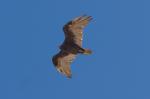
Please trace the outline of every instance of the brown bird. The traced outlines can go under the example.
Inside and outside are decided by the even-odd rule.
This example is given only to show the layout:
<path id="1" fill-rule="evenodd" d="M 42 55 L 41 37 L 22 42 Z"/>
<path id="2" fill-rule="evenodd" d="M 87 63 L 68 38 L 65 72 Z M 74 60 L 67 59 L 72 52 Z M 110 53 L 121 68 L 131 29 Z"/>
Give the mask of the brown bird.
<path id="1" fill-rule="evenodd" d="M 93 17 L 84 15 L 79 17 L 78 17 L 70 21 L 66 24 L 64 25 L 63 30 L 65 35 L 65 39 L 61 46 L 58 48 L 60 48 L 60 52 L 57 54 L 53 56 L 52 61 L 58 71 L 63 74 L 69 78 L 71 78 L 72 74 L 71 73 L 70 65 L 77 55 L 78 54 L 91 54 L 92 52 L 91 50 L 82 48 L 82 42 L 83 30 L 86 25 L 93 19 L 91 18 Z"/>

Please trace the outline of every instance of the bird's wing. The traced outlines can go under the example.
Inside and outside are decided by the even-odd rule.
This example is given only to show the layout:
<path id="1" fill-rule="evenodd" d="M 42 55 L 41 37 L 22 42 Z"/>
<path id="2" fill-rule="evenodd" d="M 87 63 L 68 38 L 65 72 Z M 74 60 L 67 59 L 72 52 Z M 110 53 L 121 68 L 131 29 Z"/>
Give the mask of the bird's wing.
<path id="1" fill-rule="evenodd" d="M 76 55 L 74 54 L 68 53 L 64 51 L 60 51 L 55 57 L 56 57 L 58 58 L 54 58 L 53 62 L 55 62 L 55 65 L 58 71 L 63 74 L 67 76 L 69 78 L 71 78 L 71 74 L 72 76 L 71 72 L 70 65 L 72 62 L 74 58 L 75 60 Z"/>
<path id="2" fill-rule="evenodd" d="M 70 21 L 65 25 L 64 25 L 63 29 L 65 33 L 65 38 L 67 39 L 71 39 L 77 44 L 80 46 L 82 46 L 82 36 L 84 27 L 89 23 L 90 20 L 91 22 L 92 18 L 93 17 L 84 15 L 79 17 L 78 17 L 74 19 L 71 21 Z"/>

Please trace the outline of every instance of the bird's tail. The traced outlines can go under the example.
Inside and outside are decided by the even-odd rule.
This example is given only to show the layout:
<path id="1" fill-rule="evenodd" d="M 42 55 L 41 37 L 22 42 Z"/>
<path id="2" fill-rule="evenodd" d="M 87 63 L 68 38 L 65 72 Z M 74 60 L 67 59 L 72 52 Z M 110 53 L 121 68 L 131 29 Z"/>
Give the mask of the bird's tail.
<path id="1" fill-rule="evenodd" d="M 84 54 L 88 55 L 93 53 L 92 52 L 92 51 L 88 49 L 85 49 L 83 53 Z"/>

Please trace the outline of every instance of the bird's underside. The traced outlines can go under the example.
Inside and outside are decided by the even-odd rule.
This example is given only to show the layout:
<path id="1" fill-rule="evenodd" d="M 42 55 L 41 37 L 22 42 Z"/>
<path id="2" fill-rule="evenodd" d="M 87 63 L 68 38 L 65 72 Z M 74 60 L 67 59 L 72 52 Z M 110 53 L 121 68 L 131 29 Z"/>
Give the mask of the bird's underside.
<path id="1" fill-rule="evenodd" d="M 90 22 L 92 18 L 91 16 L 87 16 L 83 15 L 85 16 L 81 16 L 74 19 L 70 21 L 65 25 L 64 26 L 63 28 L 65 36 L 65 39 L 63 43 L 59 48 L 60 48 L 60 52 L 58 54 L 54 55 L 52 59 L 53 63 L 58 71 L 63 74 L 67 76 L 69 78 L 71 78 L 71 72 L 70 65 L 77 55 L 78 54 L 91 54 L 92 52 L 91 50 L 82 48 L 82 40 L 83 30 L 85 26 L 89 23 L 89 20 Z"/>

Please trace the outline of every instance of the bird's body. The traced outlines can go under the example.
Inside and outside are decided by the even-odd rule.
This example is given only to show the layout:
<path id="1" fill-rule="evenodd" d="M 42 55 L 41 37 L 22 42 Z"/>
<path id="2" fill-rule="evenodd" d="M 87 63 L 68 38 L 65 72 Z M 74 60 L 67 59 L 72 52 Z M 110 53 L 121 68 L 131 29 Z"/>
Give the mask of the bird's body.
<path id="1" fill-rule="evenodd" d="M 56 67 L 57 70 L 63 74 L 70 78 L 71 77 L 71 73 L 70 66 L 71 63 L 75 58 L 77 54 L 91 54 L 91 50 L 82 48 L 82 41 L 83 29 L 89 22 L 92 19 L 91 16 L 81 16 L 76 18 L 71 21 L 69 21 L 65 26 L 64 24 L 63 30 L 65 34 L 65 39 L 63 43 L 59 48 L 60 48 L 60 52 L 58 54 L 54 55 L 52 59 L 53 63 Z"/>

